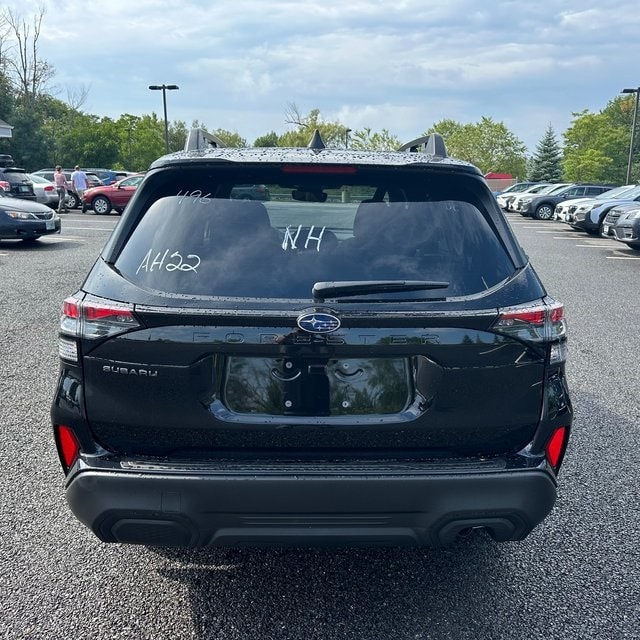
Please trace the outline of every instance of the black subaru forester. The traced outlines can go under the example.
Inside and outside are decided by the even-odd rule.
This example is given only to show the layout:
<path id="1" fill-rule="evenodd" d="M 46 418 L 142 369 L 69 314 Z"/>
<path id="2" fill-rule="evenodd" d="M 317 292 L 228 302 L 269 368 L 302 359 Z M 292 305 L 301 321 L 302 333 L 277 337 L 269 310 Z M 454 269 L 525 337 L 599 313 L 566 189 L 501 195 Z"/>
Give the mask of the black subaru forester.
<path id="1" fill-rule="evenodd" d="M 395 153 L 328 149 L 317 134 L 308 148 L 221 148 L 214 138 L 193 130 L 184 151 L 162 157 L 153 164 L 80 290 L 64 301 L 59 340 L 61 367 L 51 414 L 69 504 L 74 514 L 103 541 L 169 546 L 446 545 L 471 529 L 485 529 L 496 541 L 522 540 L 551 510 L 573 419 L 565 375 L 566 331 L 562 305 L 548 296 L 477 168 L 448 157 L 440 136 L 417 139 Z M 264 184 L 271 195 L 267 202 L 232 198 L 234 186 Z"/>

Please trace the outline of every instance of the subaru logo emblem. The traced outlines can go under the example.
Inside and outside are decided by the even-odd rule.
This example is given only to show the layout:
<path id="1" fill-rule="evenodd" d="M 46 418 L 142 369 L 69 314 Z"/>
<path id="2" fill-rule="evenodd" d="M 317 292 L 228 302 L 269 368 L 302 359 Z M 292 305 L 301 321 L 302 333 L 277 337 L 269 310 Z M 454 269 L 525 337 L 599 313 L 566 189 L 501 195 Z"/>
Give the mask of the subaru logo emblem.
<path id="1" fill-rule="evenodd" d="M 309 313 L 301 315 L 297 319 L 297 326 L 304 331 L 315 334 L 329 333 L 337 330 L 341 324 L 340 320 L 335 316 L 325 313 Z"/>

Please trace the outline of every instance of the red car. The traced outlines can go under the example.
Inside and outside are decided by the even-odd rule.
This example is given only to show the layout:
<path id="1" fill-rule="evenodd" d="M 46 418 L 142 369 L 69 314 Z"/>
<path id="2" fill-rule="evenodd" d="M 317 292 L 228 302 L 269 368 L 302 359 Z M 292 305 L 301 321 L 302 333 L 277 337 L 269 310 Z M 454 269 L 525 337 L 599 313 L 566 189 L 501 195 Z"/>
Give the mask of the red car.
<path id="1" fill-rule="evenodd" d="M 84 213 L 89 209 L 93 209 L 95 213 L 101 215 L 106 214 L 110 214 L 114 208 L 118 214 L 121 214 L 139 185 L 145 174 L 138 174 L 123 179 L 110 185 L 100 186 L 88 189 L 85 193 L 84 201 L 82 209 Z"/>

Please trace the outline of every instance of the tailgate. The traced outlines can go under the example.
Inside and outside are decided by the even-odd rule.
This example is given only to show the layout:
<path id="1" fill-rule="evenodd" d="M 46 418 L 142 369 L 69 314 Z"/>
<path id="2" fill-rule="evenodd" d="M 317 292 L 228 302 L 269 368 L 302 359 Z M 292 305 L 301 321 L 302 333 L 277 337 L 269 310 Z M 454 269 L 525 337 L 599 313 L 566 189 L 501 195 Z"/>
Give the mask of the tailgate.
<path id="1" fill-rule="evenodd" d="M 541 416 L 545 362 L 543 354 L 515 339 L 479 328 L 477 319 L 461 318 L 457 327 L 433 317 L 407 327 L 351 326 L 346 320 L 338 332 L 314 336 L 303 334 L 295 325 L 295 318 L 277 323 L 263 319 L 240 326 L 221 326 L 221 319 L 206 322 L 155 316 L 146 328 L 109 339 L 84 356 L 87 416 L 97 440 L 110 451 L 151 455 L 198 456 L 237 455 L 268 456 L 295 455 L 381 455 L 412 452 L 422 455 L 487 455 L 517 451 L 530 442 Z"/>

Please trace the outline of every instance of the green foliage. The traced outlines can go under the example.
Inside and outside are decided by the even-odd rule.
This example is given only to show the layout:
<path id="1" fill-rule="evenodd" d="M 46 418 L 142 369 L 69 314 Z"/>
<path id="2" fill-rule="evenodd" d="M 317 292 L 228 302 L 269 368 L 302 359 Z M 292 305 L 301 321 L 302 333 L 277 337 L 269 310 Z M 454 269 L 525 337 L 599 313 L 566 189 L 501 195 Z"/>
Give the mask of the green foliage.
<path id="1" fill-rule="evenodd" d="M 247 146 L 246 139 L 242 138 L 237 132 L 231 132 L 224 129 L 219 128 L 212 132 L 216 136 L 221 139 L 224 144 L 228 147 L 234 147 L 238 148 Z"/>
<path id="2" fill-rule="evenodd" d="M 290 105 L 286 121 L 290 124 L 294 124 L 297 128 L 294 130 L 286 132 L 278 137 L 278 146 L 283 147 L 307 147 L 313 137 L 315 130 L 319 130 L 326 146 L 336 148 L 345 147 L 347 128 L 339 122 L 323 121 L 319 109 L 313 109 L 305 116 L 301 115 L 295 105 Z"/>
<path id="3" fill-rule="evenodd" d="M 484 174 L 491 171 L 509 173 L 516 177 L 524 176 L 526 172 L 526 146 L 501 122 L 494 122 L 490 117 L 483 117 L 477 124 L 462 124 L 450 119 L 441 120 L 423 134 L 424 135 L 434 132 L 440 133 L 444 137 L 449 155 L 469 162 L 477 166 Z"/>
<path id="4" fill-rule="evenodd" d="M 565 173 L 571 181 L 596 183 L 608 181 L 604 177 L 610 169 L 614 161 L 605 155 L 602 151 L 595 149 L 587 149 L 579 154 L 574 154 L 568 157 L 565 161 Z"/>
<path id="5" fill-rule="evenodd" d="M 0 70 L 0 119 L 8 123 L 12 116 L 15 101 L 9 78 Z"/>
<path id="6" fill-rule="evenodd" d="M 562 159 L 562 151 L 551 124 L 550 124 L 545 134 L 536 147 L 536 151 L 528 164 L 528 179 L 532 181 L 541 182 L 560 182 L 563 174 Z"/>
<path id="7" fill-rule="evenodd" d="M 274 147 L 278 146 L 278 134 L 274 131 L 270 132 L 257 138 L 256 139 L 253 144 L 254 147 Z"/>
<path id="8" fill-rule="evenodd" d="M 360 130 L 356 130 L 351 136 L 349 146 L 354 149 L 359 150 L 388 151 L 396 151 L 402 144 L 398 137 L 389 133 L 388 129 L 383 129 L 379 132 L 372 132 L 370 128 L 365 128 Z"/>
<path id="9" fill-rule="evenodd" d="M 574 114 L 572 124 L 564 134 L 564 172 L 567 180 L 584 181 L 588 180 L 598 182 L 621 184 L 625 182 L 634 102 L 634 96 L 614 98 L 600 113 L 595 114 L 585 110 Z M 635 178 L 640 177 L 635 172 Z"/>

